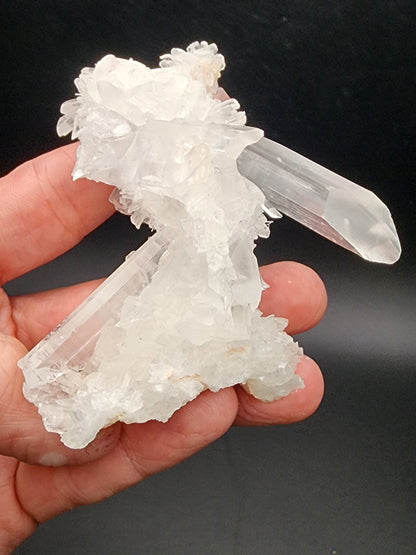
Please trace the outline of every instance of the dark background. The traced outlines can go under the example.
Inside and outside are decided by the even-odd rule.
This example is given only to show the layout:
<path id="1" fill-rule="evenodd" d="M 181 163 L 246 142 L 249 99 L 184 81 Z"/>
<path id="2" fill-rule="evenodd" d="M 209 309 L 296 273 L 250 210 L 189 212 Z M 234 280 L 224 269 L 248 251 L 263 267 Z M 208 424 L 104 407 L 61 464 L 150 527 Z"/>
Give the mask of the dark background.
<path id="1" fill-rule="evenodd" d="M 106 53 L 137 58 L 154 67 L 160 54 L 198 39 L 217 43 L 228 61 L 222 84 L 232 96 L 236 96 L 247 113 L 249 124 L 263 128 L 268 136 L 374 191 L 391 208 L 405 252 L 393 268 L 367 263 L 287 219 L 274 223 L 272 237 L 257 248 L 261 263 L 290 258 L 312 266 L 326 282 L 330 305 L 324 321 L 314 330 L 298 337 L 306 352 L 320 363 L 326 379 L 326 395 L 318 412 L 310 420 L 293 426 L 234 430 L 195 457 L 104 502 L 67 513 L 40 527 L 15 553 L 20 554 L 248 554 L 322 555 L 336 554 L 416 554 L 416 533 L 415 268 L 415 157 L 414 152 L 415 110 L 416 6 L 414 1 L 351 0 L 221 1 L 55 1 L 3 0 L 0 9 L 1 140 L 0 167 L 3 174 L 25 160 L 64 143 L 54 132 L 61 102 L 74 95 L 73 80 L 83 66 L 92 65 Z M 5 287 L 12 294 L 39 290 L 108 274 L 141 239 L 127 219 L 117 214 L 73 251 Z"/>

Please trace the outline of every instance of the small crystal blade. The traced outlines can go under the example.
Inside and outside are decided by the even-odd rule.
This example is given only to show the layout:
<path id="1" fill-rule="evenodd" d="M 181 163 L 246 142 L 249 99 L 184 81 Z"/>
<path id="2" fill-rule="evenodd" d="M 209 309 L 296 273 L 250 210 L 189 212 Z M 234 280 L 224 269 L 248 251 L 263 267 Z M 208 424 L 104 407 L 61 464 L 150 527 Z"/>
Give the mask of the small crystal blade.
<path id="1" fill-rule="evenodd" d="M 238 159 L 238 170 L 262 190 L 270 204 L 284 214 L 292 218 L 334 242 L 370 261 L 391 264 L 399 259 L 401 252 L 399 239 L 389 210 L 372 192 L 340 176 L 287 148 L 264 137 L 257 143 L 246 148 Z"/>

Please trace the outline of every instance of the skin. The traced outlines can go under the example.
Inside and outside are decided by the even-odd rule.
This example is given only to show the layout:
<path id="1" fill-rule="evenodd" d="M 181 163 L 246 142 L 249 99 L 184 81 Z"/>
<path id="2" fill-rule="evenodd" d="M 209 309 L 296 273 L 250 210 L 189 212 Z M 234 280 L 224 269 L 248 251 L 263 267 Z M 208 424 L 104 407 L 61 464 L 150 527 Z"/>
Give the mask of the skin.
<path id="1" fill-rule="evenodd" d="M 317 364 L 305 355 L 297 369 L 306 386 L 275 402 L 263 403 L 250 396 L 239 386 L 214 393 L 207 391 L 177 412 L 167 423 L 152 422 L 129 425 L 118 423 L 102 431 L 90 445 L 80 450 L 72 450 L 64 446 L 57 435 L 45 431 L 35 407 L 25 400 L 22 394 L 22 376 L 16 362 L 88 295 L 100 282 L 94 281 L 52 291 L 11 298 L 0 288 L 0 506 L 8 509 L 0 511 L 0 554 L 8 553 L 32 533 L 40 523 L 77 506 L 97 502 L 155 473 L 179 463 L 224 434 L 233 424 L 244 425 L 287 424 L 305 419 L 317 409 L 323 396 L 323 379 Z M 107 199 L 111 190 L 108 186 L 83 179 L 73 182 L 70 174 L 74 163 L 76 145 L 72 144 L 48 153 L 24 164 L 0 180 L 0 187 L 2 199 L 0 237 L 0 275 L 2 284 L 54 258 L 69 249 L 112 214 L 113 208 Z M 318 323 L 325 311 L 327 299 L 322 281 L 313 270 L 293 262 L 281 262 L 261 268 L 262 276 L 271 287 L 264 292 L 260 308 L 266 314 L 276 314 L 289 320 L 287 331 L 292 334 L 305 331 Z"/>

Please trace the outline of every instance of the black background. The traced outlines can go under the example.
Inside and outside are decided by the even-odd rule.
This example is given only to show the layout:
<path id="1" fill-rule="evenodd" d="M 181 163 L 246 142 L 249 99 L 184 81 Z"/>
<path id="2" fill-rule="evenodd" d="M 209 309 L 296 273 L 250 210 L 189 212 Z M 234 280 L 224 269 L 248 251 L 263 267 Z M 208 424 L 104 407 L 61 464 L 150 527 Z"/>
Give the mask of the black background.
<path id="1" fill-rule="evenodd" d="M 181 554 L 412 554 L 416 553 L 416 533 L 415 268 L 415 214 L 414 171 L 416 12 L 414 1 L 325 1 L 321 0 L 174 2 L 88 0 L 58 1 L 3 0 L 0 8 L 1 126 L 2 144 L 0 166 L 2 174 L 31 157 L 64 143 L 54 134 L 60 103 L 74 95 L 73 79 L 82 67 L 92 65 L 106 53 L 139 59 L 154 67 L 160 54 L 198 39 L 217 43 L 228 64 L 221 84 L 246 109 L 249 124 L 263 128 L 268 136 L 374 191 L 391 209 L 404 248 L 401 260 L 393 267 L 369 264 L 287 219 L 274 223 L 272 237 L 257 248 L 261 263 L 290 258 L 308 264 L 321 274 L 328 288 L 329 308 L 324 321 L 314 330 L 298 337 L 306 352 L 320 363 L 326 379 L 326 395 L 318 413 L 307 421 L 293 426 L 234 430 L 195 457 L 104 502 L 67 513 L 40 527 L 15 553 L 114 554 L 124 553 Z M 12 294 L 39 290 L 108 274 L 142 238 L 125 218 L 117 214 L 68 254 L 5 287 Z"/>

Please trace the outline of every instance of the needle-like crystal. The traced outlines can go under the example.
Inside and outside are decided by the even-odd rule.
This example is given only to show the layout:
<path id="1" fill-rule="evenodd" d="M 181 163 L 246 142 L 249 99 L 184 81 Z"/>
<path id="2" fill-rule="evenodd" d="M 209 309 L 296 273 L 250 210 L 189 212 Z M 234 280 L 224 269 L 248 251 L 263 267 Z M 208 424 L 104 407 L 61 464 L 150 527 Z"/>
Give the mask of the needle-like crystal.
<path id="1" fill-rule="evenodd" d="M 238 164 L 240 172 L 257 185 L 264 193 L 268 202 L 278 210 L 334 242 L 370 261 L 392 264 L 399 258 L 401 251 L 399 239 L 390 212 L 375 194 L 321 166 L 293 151 L 264 137 L 258 143 L 248 146 L 239 157 Z"/>

